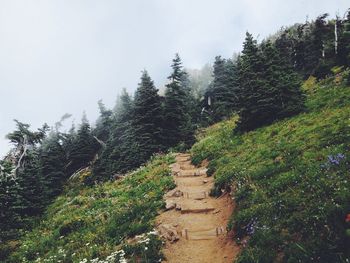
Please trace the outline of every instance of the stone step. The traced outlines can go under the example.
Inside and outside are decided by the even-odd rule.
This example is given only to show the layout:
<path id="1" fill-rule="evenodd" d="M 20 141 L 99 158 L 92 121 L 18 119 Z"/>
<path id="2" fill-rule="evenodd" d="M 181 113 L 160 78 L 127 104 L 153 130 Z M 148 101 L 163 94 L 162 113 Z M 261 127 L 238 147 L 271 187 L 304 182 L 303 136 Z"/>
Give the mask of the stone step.
<path id="1" fill-rule="evenodd" d="M 209 185 L 213 183 L 213 180 L 206 180 L 208 179 L 199 180 L 194 182 L 192 181 L 190 182 L 182 181 L 188 178 L 188 179 L 192 178 L 191 179 L 194 177 L 182 177 L 177 177 L 175 181 L 176 185 L 179 187 L 186 187 L 190 188 L 195 187 L 193 188 L 198 188 L 197 191 L 199 191 L 205 186 L 207 189 L 206 185 L 209 184 Z M 181 182 L 180 179 L 180 178 L 181 178 Z"/>
<path id="2" fill-rule="evenodd" d="M 191 157 L 191 154 L 189 153 L 180 153 L 175 156 L 177 157 Z"/>
<path id="3" fill-rule="evenodd" d="M 224 227 L 220 226 L 221 227 L 218 227 L 206 230 L 195 230 L 183 229 L 181 232 L 181 236 L 187 240 L 205 240 L 212 239 L 216 238 L 221 235 L 225 235 L 227 232 Z"/>
<path id="4" fill-rule="evenodd" d="M 183 162 L 190 161 L 191 160 L 191 156 L 179 156 L 175 157 L 175 160 L 178 162 Z"/>
<path id="5" fill-rule="evenodd" d="M 212 206 L 205 204 L 199 204 L 195 205 L 193 204 L 189 205 L 185 204 L 181 204 L 180 206 L 181 212 L 182 214 L 189 213 L 205 213 L 210 212 L 214 210 L 216 209 Z"/>
<path id="6" fill-rule="evenodd" d="M 202 200 L 208 198 L 209 194 L 208 192 L 204 191 L 200 192 L 184 192 L 182 193 L 184 198 L 198 200 Z"/>
<path id="7" fill-rule="evenodd" d="M 182 177 L 194 177 L 199 176 L 206 175 L 207 170 L 205 167 L 204 169 L 200 169 L 186 170 L 180 170 L 177 174 L 177 176 Z"/>
<path id="8" fill-rule="evenodd" d="M 194 165 L 190 164 L 183 163 L 185 164 L 179 164 L 180 169 L 183 170 L 192 170 L 196 168 Z"/>

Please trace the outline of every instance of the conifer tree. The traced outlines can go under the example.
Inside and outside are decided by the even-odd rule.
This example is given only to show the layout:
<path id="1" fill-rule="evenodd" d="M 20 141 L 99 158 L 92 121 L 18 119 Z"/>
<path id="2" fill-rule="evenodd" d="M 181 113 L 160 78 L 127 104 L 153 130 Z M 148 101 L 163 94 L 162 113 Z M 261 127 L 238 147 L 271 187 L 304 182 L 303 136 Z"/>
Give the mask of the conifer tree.
<path id="1" fill-rule="evenodd" d="M 121 94 L 117 100 L 116 106 L 113 111 L 111 130 L 109 138 L 98 159 L 93 167 L 93 176 L 90 180 L 102 181 L 110 179 L 114 173 L 122 173 L 136 167 L 134 163 L 138 160 L 134 153 L 137 151 L 137 146 L 135 142 L 135 136 L 131 124 L 133 107 L 133 103 L 132 99 L 125 89 L 123 89 Z"/>
<path id="2" fill-rule="evenodd" d="M 96 122 L 96 127 L 93 131 L 93 134 L 100 140 L 105 143 L 108 139 L 110 135 L 110 132 L 112 128 L 113 121 L 112 116 L 113 112 L 112 111 L 107 109 L 103 103 L 101 99 L 98 102 L 99 112 L 100 110 L 100 115 Z"/>
<path id="3" fill-rule="evenodd" d="M 239 114 L 240 118 L 237 129 L 243 131 L 254 129 L 256 127 L 263 125 L 266 120 L 266 117 L 271 114 L 271 109 L 267 106 L 270 105 L 268 90 L 265 89 L 266 83 L 263 77 L 263 66 L 262 55 L 258 48 L 257 41 L 253 39 L 252 35 L 247 32 L 245 41 L 243 47 L 242 55 L 238 63 L 239 77 L 239 83 L 240 87 L 239 94 L 239 99 L 242 105 Z"/>
<path id="4" fill-rule="evenodd" d="M 161 101 L 153 82 L 147 72 L 143 70 L 138 89 L 136 91 L 134 99 L 134 108 L 133 112 L 132 125 L 134 129 L 135 136 L 138 146 L 138 158 L 141 163 L 147 161 L 152 154 L 163 149 L 161 142 L 161 136 L 162 112 Z"/>
<path id="5" fill-rule="evenodd" d="M 131 97 L 124 88 L 119 99 L 119 103 L 116 108 L 116 117 L 110 144 L 113 148 L 110 155 L 112 160 L 112 168 L 113 172 L 125 172 L 135 167 L 136 167 L 135 161 L 137 161 L 134 154 L 137 150 L 137 145 L 135 141 L 135 136 L 131 121 L 132 121 L 133 111 L 133 101 Z"/>
<path id="6" fill-rule="evenodd" d="M 350 67 L 350 8 L 347 13 L 346 20 L 345 18 L 342 22 L 342 31 L 339 38 L 338 58 L 340 65 L 344 65 L 345 66 Z"/>
<path id="7" fill-rule="evenodd" d="M 301 75 L 305 77 L 306 75 L 304 71 L 305 61 L 306 52 L 305 35 L 304 31 L 305 31 L 306 24 L 302 24 L 297 27 L 297 34 L 295 46 L 294 57 L 294 66 L 295 68 Z"/>
<path id="8" fill-rule="evenodd" d="M 46 202 L 46 191 L 44 181 L 40 171 L 38 152 L 36 149 L 30 149 L 28 153 L 25 158 L 23 167 L 20 168 L 18 172 L 17 181 L 20 188 L 21 199 L 23 202 L 20 213 L 23 218 L 26 218 L 39 215 L 42 212 Z"/>
<path id="9" fill-rule="evenodd" d="M 20 212 L 22 209 L 23 202 L 21 199 L 20 188 L 15 178 L 10 175 L 12 169 L 11 164 L 4 161 L 0 161 L 0 169 L 1 167 L 0 176 L 0 239 L 0 243 L 12 238 L 15 238 L 17 234 L 17 229 L 21 227 L 21 219 Z"/>
<path id="10" fill-rule="evenodd" d="M 81 124 L 72 142 L 71 148 L 69 149 L 68 156 L 69 163 L 67 166 L 67 174 L 70 175 L 82 168 L 86 167 L 93 158 L 100 146 L 95 139 L 92 134 L 90 125 L 86 117 L 85 113 L 84 113 Z"/>
<path id="11" fill-rule="evenodd" d="M 178 54 L 176 54 L 171 67 L 173 70 L 171 74 L 168 78 L 169 82 L 166 86 L 164 106 L 164 127 L 163 125 L 164 133 L 164 145 L 171 147 L 175 146 L 179 143 L 182 142 L 189 146 L 193 141 L 193 135 L 194 127 L 191 118 L 191 112 L 189 100 L 189 96 L 190 92 L 186 83 L 187 73 L 183 69 L 181 60 Z"/>
<path id="12" fill-rule="evenodd" d="M 323 65 L 325 57 L 325 38 L 327 29 L 327 25 L 326 18 L 329 14 L 323 14 L 317 18 L 313 24 L 308 24 L 310 29 L 309 33 L 304 36 L 305 48 L 304 59 L 303 74 L 307 77 L 311 75 L 315 75 L 318 77 L 323 77 L 326 73 Z"/>
<path id="13" fill-rule="evenodd" d="M 304 107 L 305 98 L 301 90 L 301 80 L 299 76 L 295 71 L 288 55 L 284 52 L 283 48 L 279 50 L 269 41 L 262 46 L 264 68 L 264 75 L 269 93 L 267 94 L 272 101 L 269 106 L 272 110 L 271 117 L 271 121 L 294 115 L 302 111 Z"/>
<path id="14" fill-rule="evenodd" d="M 283 56 L 271 42 L 264 43 L 260 51 L 256 42 L 248 32 L 244 46 L 243 53 L 238 65 L 240 73 L 240 100 L 242 104 L 238 126 L 238 130 L 243 131 L 248 131 L 253 129 L 270 123 L 274 121 L 300 112 L 304 107 L 304 98 L 300 88 L 300 80 L 297 74 L 295 73 L 288 57 Z"/>
<path id="15" fill-rule="evenodd" d="M 61 135 L 58 133 L 51 133 L 48 138 L 44 140 L 39 150 L 39 162 L 40 172 L 45 184 L 46 188 L 46 194 L 48 202 L 62 192 L 63 184 L 67 178 L 65 167 L 67 163 L 66 154 L 60 142 Z"/>
<path id="16" fill-rule="evenodd" d="M 214 79 L 212 85 L 212 92 L 214 95 L 213 109 L 214 113 L 214 117 L 216 121 L 219 121 L 225 117 L 229 117 L 234 112 L 238 110 L 238 92 L 237 69 L 235 63 L 231 60 L 222 59 L 219 55 L 215 59 L 213 70 Z"/>

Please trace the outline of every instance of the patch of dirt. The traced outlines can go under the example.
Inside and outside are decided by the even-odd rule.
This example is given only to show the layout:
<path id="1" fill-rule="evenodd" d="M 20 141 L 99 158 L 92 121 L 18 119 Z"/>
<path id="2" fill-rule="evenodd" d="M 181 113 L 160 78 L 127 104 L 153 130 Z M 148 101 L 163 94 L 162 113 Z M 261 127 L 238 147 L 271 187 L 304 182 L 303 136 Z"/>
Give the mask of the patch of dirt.
<path id="1" fill-rule="evenodd" d="M 179 154 L 176 156 L 177 164 L 172 166 L 174 179 L 177 186 L 175 191 L 181 191 L 182 195 L 175 196 L 169 195 L 165 195 L 165 200 L 176 204 L 174 208 L 164 212 L 157 217 L 157 224 L 160 226 L 164 225 L 173 227 L 177 232 L 180 238 L 175 242 L 170 240 L 166 242 L 163 252 L 166 258 L 163 262 L 176 263 L 231 263 L 239 252 L 239 246 L 235 244 L 230 233 L 226 233 L 226 227 L 229 219 L 234 209 L 234 205 L 228 193 L 218 198 L 209 197 L 209 193 L 212 188 L 214 183 L 212 177 L 207 177 L 206 173 L 201 172 L 205 169 L 207 162 L 202 164 L 202 167 L 197 168 L 192 165 L 188 154 Z"/>

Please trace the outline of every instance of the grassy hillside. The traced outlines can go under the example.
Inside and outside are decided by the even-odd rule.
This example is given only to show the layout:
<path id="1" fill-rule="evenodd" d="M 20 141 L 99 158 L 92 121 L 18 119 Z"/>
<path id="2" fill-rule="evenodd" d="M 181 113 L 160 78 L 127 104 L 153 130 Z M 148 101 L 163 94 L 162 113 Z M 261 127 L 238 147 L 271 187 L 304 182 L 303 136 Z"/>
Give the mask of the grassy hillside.
<path id="1" fill-rule="evenodd" d="M 143 262 L 157 262 L 161 257 L 160 251 L 161 241 L 152 232 L 154 220 L 158 210 L 163 206 L 163 193 L 175 186 L 170 175 L 169 164 L 174 161 L 172 155 L 155 157 L 145 166 L 117 181 L 91 187 L 84 187 L 78 182 L 68 185 L 64 194 L 57 198 L 55 202 L 51 205 L 41 222 L 32 231 L 25 234 L 23 239 L 10 245 L 19 247 L 11 257 L 10 262 L 93 262 L 97 263 L 108 262 L 124 262 L 124 257 L 132 262 L 139 260 Z M 135 235 L 143 235 L 138 237 L 130 242 Z M 82 178 L 89 174 L 82 174 Z"/>
<path id="2" fill-rule="evenodd" d="M 199 133 L 197 143 L 192 147 L 193 162 L 198 164 L 205 159 L 209 160 L 209 174 L 215 175 L 215 187 L 211 193 L 218 196 L 224 191 L 232 191 L 237 208 L 232 216 L 229 228 L 234 230 L 236 240 L 244 247 L 237 261 L 241 263 L 256 262 L 349 262 L 350 256 L 349 224 L 345 218 L 350 212 L 350 89 L 339 76 L 318 82 L 311 78 L 303 85 L 307 95 L 307 112 L 245 134 L 235 134 L 233 130 L 235 126 L 236 118 L 219 123 Z M 23 234 L 23 239 L 0 245 L 0 251 L 16 248 L 7 262 L 92 262 L 96 263 L 113 262 L 157 262 L 162 256 L 160 252 L 162 243 L 152 232 L 157 211 L 164 206 L 162 198 L 164 192 L 174 187 L 169 168 L 174 159 L 171 155 L 154 157 L 147 165 L 119 180 L 91 187 L 83 186 L 78 180 L 67 185 L 65 192 L 51 205 L 42 219 L 33 230 Z M 81 174 L 80 181 L 89 174 Z"/>
<path id="3" fill-rule="evenodd" d="M 244 247 L 237 262 L 350 262 L 350 242 L 346 232 L 350 226 L 345 217 L 350 211 L 350 91 L 339 75 L 335 78 L 329 78 L 318 83 L 313 79 L 309 79 L 304 85 L 307 95 L 307 112 L 274 124 L 242 135 L 234 134 L 235 118 L 217 124 L 207 129 L 198 136 L 199 142 L 192 147 L 193 162 L 198 163 L 207 158 L 210 162 L 208 171 L 214 175 L 216 184 L 212 194 L 218 195 L 224 190 L 233 190 L 233 197 L 237 205 L 229 227 L 235 231 L 235 237 Z"/>

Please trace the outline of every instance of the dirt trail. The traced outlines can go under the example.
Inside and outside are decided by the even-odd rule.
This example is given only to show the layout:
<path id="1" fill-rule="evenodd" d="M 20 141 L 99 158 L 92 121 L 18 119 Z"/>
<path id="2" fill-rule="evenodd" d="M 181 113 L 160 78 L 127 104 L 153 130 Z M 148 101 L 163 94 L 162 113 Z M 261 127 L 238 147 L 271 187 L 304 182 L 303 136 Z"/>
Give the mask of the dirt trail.
<path id="1" fill-rule="evenodd" d="M 160 226 L 166 226 L 174 230 L 178 234 L 179 240 L 172 242 L 167 241 L 163 251 L 167 260 L 163 262 L 176 263 L 185 263 L 189 262 L 194 263 L 231 263 L 239 251 L 239 247 L 234 242 L 226 231 L 226 226 L 233 209 L 232 201 L 228 195 L 217 198 L 210 197 L 209 193 L 213 186 L 213 178 L 207 176 L 205 167 L 195 168 L 191 163 L 189 154 L 178 154 L 176 157 L 176 163 L 172 165 L 173 176 L 177 187 L 173 190 L 165 195 L 165 199 L 168 207 L 176 206 L 175 207 L 159 215 L 157 221 Z"/>

